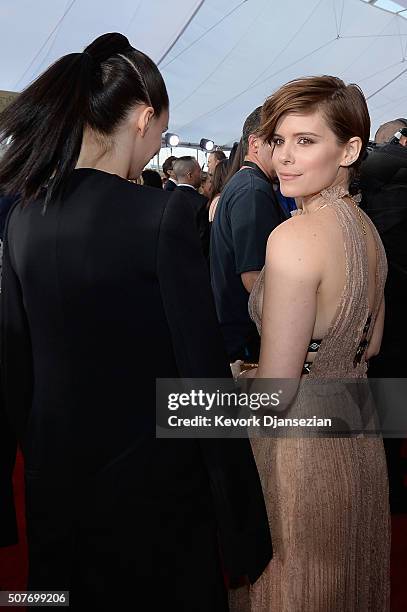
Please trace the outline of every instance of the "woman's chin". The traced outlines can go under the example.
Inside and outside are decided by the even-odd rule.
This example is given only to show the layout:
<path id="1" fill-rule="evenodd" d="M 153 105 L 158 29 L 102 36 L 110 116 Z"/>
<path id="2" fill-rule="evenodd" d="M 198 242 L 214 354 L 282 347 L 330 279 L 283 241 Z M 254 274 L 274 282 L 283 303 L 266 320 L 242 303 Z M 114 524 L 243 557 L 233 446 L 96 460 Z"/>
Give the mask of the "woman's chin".
<path id="1" fill-rule="evenodd" d="M 292 186 L 288 185 L 284 185 L 280 182 L 280 191 L 283 196 L 286 197 L 294 198 L 299 197 L 303 194 L 298 193 L 298 187 L 297 189 Z"/>

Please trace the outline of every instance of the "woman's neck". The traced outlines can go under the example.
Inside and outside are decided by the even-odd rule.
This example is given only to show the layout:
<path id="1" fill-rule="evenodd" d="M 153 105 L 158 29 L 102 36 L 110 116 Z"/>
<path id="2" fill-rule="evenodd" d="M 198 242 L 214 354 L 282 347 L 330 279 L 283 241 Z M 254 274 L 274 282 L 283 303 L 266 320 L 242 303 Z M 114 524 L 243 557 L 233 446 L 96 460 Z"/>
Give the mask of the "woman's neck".
<path id="1" fill-rule="evenodd" d="M 296 198 L 298 208 L 302 209 L 303 214 L 309 214 L 313 212 L 320 207 L 323 199 L 321 195 L 321 190 L 319 192 L 305 196 Z M 349 181 L 347 176 L 343 176 L 342 172 L 338 174 L 334 182 L 329 186 L 324 189 L 331 189 L 338 186 L 342 186 L 347 190 L 349 186 Z"/>
<path id="2" fill-rule="evenodd" d="M 130 168 L 130 155 L 126 156 L 124 148 L 120 146 L 120 156 L 118 153 L 118 148 L 113 142 L 108 144 L 100 138 L 93 132 L 89 129 L 85 129 L 84 133 L 79 157 L 75 168 L 92 168 L 116 175 L 126 179 L 129 178 Z"/>

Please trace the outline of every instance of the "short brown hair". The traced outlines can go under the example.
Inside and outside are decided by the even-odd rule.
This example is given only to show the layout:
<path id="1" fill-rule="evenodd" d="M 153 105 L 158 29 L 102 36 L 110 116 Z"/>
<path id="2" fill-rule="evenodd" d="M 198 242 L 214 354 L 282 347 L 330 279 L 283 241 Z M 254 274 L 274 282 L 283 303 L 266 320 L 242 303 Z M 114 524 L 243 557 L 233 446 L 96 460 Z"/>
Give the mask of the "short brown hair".
<path id="1" fill-rule="evenodd" d="M 164 162 L 162 166 L 162 169 L 164 174 L 168 179 L 169 175 L 169 171 L 173 170 L 173 164 L 175 160 L 177 160 L 178 159 L 174 156 L 169 156 Z"/>
<path id="2" fill-rule="evenodd" d="M 261 120 L 262 107 L 260 106 L 255 109 L 250 114 L 246 119 L 243 126 L 242 133 L 242 149 L 244 158 L 248 152 L 248 147 L 249 135 L 256 134 L 260 126 Z"/>
<path id="3" fill-rule="evenodd" d="M 336 77 L 323 75 L 315 77 L 305 77 L 291 81 L 284 85 L 267 99 L 262 107 L 261 124 L 258 135 L 266 141 L 271 143 L 279 120 L 286 114 L 290 113 L 307 114 L 321 109 L 328 125 L 335 135 L 339 143 L 344 144 L 351 138 L 357 136 L 362 139 L 362 147 L 358 159 L 350 166 L 351 172 L 351 178 L 361 163 L 370 135 L 370 119 L 366 102 L 363 92 L 357 85 L 353 84 L 346 85 L 342 80 Z"/>

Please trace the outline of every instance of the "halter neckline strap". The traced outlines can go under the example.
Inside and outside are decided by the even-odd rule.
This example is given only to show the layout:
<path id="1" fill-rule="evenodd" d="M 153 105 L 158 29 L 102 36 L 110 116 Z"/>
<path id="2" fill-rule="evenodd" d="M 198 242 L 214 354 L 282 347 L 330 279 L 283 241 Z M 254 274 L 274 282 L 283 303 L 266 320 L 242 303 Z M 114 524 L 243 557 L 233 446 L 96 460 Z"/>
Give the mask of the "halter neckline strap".
<path id="1" fill-rule="evenodd" d="M 331 203 L 335 202 L 345 197 L 350 195 L 347 187 L 342 184 L 338 184 L 327 188 L 321 191 L 320 194 L 323 199 Z"/>
<path id="2" fill-rule="evenodd" d="M 323 199 L 330 203 L 335 203 L 347 196 L 351 198 L 355 204 L 359 204 L 361 200 L 361 194 L 351 195 L 348 188 L 343 184 L 339 184 L 327 188 L 321 191 L 320 194 Z"/>

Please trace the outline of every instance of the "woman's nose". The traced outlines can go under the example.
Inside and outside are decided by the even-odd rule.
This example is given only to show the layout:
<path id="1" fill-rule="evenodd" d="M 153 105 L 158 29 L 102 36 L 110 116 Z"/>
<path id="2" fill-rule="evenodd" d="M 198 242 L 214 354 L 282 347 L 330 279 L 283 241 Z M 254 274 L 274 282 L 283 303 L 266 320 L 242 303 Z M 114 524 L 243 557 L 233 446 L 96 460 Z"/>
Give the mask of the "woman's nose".
<path id="1" fill-rule="evenodd" d="M 292 148 L 289 144 L 285 143 L 283 145 L 279 147 L 278 152 L 279 150 L 279 157 L 280 163 L 285 164 L 293 163 L 294 161 L 294 157 L 293 153 Z"/>

